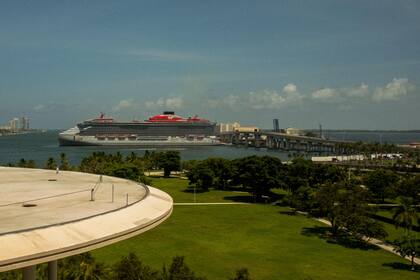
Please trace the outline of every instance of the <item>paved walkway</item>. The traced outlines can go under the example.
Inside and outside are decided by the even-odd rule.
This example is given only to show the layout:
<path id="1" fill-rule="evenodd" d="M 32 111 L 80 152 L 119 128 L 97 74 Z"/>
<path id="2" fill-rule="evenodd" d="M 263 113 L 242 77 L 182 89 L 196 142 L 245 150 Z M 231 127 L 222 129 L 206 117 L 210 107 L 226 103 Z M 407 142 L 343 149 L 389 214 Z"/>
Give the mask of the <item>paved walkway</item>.
<path id="1" fill-rule="evenodd" d="M 396 251 L 395 253 L 395 247 L 381 240 L 373 238 L 368 239 L 367 237 L 363 237 L 363 240 L 384 250 L 400 256 Z M 329 226 L 331 226 L 331 223 L 327 220 L 319 218 L 313 218 L 316 220 Z M 414 261 L 416 264 L 420 264 L 420 258 L 414 258 Z M 408 260 L 411 262 L 411 258 L 409 257 L 404 258 Z"/>

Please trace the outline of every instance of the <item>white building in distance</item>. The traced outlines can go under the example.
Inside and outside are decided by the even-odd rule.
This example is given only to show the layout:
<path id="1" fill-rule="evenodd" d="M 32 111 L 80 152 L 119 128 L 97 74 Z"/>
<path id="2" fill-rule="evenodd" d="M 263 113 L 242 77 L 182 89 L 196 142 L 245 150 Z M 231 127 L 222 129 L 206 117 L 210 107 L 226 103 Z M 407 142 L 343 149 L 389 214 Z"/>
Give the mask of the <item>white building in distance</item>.
<path id="1" fill-rule="evenodd" d="M 217 132 L 216 130 L 217 133 L 231 132 L 248 133 L 258 132 L 259 130 L 259 128 L 255 126 L 241 126 L 239 122 L 235 122 L 233 123 L 221 123 L 217 124 L 216 128 Z"/>
<path id="2" fill-rule="evenodd" d="M 240 127 L 240 123 L 239 122 L 236 122 L 232 123 L 219 123 L 216 125 L 216 129 L 218 133 L 228 132 L 232 132 L 236 130 L 236 129 Z"/>
<path id="3" fill-rule="evenodd" d="M 290 135 L 305 136 L 305 132 L 299 129 L 290 127 L 284 130 L 286 134 Z"/>
<path id="4" fill-rule="evenodd" d="M 9 125 L 11 132 L 17 132 L 19 129 L 19 119 L 17 118 L 13 118 L 13 119 L 9 121 Z"/>

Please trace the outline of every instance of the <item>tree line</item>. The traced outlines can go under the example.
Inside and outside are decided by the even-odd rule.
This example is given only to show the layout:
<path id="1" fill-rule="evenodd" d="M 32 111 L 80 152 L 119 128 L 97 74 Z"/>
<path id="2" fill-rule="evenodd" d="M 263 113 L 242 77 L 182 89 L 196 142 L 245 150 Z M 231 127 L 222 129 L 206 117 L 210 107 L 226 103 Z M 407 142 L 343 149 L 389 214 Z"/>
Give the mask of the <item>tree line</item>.
<path id="1" fill-rule="evenodd" d="M 142 262 L 135 253 L 130 253 L 126 256 L 121 257 L 121 259 L 112 265 L 108 265 L 102 262 L 98 262 L 90 253 L 85 253 L 73 256 L 62 259 L 58 261 L 58 279 L 67 280 L 206 280 L 206 277 L 196 276 L 195 272 L 188 266 L 183 256 L 175 256 L 169 266 L 163 265 L 162 270 L 156 270 Z M 22 273 L 18 270 L 0 273 L 0 280 L 22 280 Z M 240 268 L 235 272 L 233 276 L 225 279 L 234 280 L 251 280 L 248 270 L 244 268 Z M 37 279 L 48 279 L 48 266 L 44 264 L 37 266 Z"/>
<path id="2" fill-rule="evenodd" d="M 164 176 L 168 177 L 172 171 L 181 171 L 188 178 L 190 187 L 203 192 L 213 189 L 226 190 L 238 189 L 251 193 L 256 202 L 270 200 L 289 206 L 294 210 L 306 213 L 311 216 L 328 220 L 331 225 L 330 234 L 333 239 L 340 238 L 344 235 L 361 240 L 365 238 L 384 238 L 388 235 L 382 224 L 371 216 L 378 208 L 370 204 L 394 203 L 398 204 L 393 213 L 395 225 L 404 229 L 404 235 L 394 242 L 400 255 L 413 257 L 420 254 L 420 241 L 414 232 L 413 227 L 420 224 L 417 207 L 420 202 L 420 174 L 400 174 L 391 170 L 378 169 L 371 171 L 350 170 L 340 166 L 324 164 L 317 164 L 303 158 L 297 158 L 286 164 L 277 158 L 268 156 L 250 156 L 238 159 L 210 158 L 203 160 L 191 160 L 182 162 L 179 153 L 175 151 L 157 152 L 147 152 L 141 156 L 134 153 L 124 156 L 120 153 L 112 154 L 97 152 L 83 159 L 79 166 L 70 166 L 65 154 L 61 154 L 59 163 L 50 159 L 46 161 L 45 168 L 54 169 L 58 167 L 63 170 L 72 170 L 121 177 L 145 183 L 151 183 L 144 173 L 151 170 L 164 170 Z M 16 165 L 24 167 L 35 167 L 35 162 L 22 160 Z"/>
<path id="3" fill-rule="evenodd" d="M 169 177 L 172 171 L 180 171 L 181 165 L 181 160 L 179 152 L 175 151 L 153 152 L 146 151 L 142 157 L 133 152 L 126 156 L 118 152 L 114 154 L 108 154 L 104 152 L 93 152 L 90 156 L 84 157 L 79 165 L 71 165 L 65 153 L 61 153 L 58 161 L 52 157 L 48 158 L 44 165 L 38 166 L 46 169 L 59 170 L 67 170 L 106 175 L 124 178 L 145 183 L 150 183 L 144 173 L 152 170 L 163 170 L 164 176 Z M 31 168 L 37 168 L 35 161 L 22 158 L 15 164 L 9 162 L 8 166 Z"/>
<path id="4" fill-rule="evenodd" d="M 203 191 L 207 191 L 211 188 L 220 189 L 231 189 L 240 188 L 253 194 L 256 200 L 263 201 L 265 197 L 280 198 L 276 189 L 282 190 L 284 194 L 279 203 L 290 207 L 295 211 L 299 211 L 313 217 L 326 219 L 331 225 L 329 238 L 335 240 L 346 238 L 351 239 L 364 243 L 366 239 L 376 238 L 383 239 L 388 235 L 382 223 L 371 217 L 381 203 L 397 204 L 393 211 L 393 219 L 397 228 L 403 228 L 403 235 L 392 243 L 396 246 L 396 250 L 402 257 L 409 256 L 412 262 L 412 266 L 414 270 L 414 257 L 420 255 L 420 240 L 417 233 L 412 229 L 416 225 L 420 225 L 420 217 L 417 212 L 420 201 L 420 174 L 402 174 L 389 170 L 355 171 L 334 165 L 316 164 L 311 161 L 300 158 L 295 159 L 289 164 L 283 164 L 279 159 L 267 156 L 251 156 L 239 159 L 231 160 L 220 158 L 211 158 L 200 161 L 189 161 L 183 163 L 190 185 Z"/>

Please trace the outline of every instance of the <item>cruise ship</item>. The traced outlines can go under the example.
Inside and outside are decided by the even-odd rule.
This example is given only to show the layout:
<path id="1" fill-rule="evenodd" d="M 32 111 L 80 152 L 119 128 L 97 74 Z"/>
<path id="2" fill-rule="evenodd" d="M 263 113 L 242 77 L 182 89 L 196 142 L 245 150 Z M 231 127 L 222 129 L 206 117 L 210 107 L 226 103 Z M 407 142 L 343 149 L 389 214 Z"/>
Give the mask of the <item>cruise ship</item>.
<path id="1" fill-rule="evenodd" d="M 197 116 L 185 118 L 177 115 L 171 111 L 166 111 L 162 114 L 153 116 L 144 121 L 118 122 L 111 118 L 102 114 L 97 118 L 80 122 L 77 126 L 64 131 L 59 134 L 59 142 L 60 146 L 133 146 L 146 147 L 173 146 L 177 147 L 190 146 L 206 146 L 221 145 L 220 141 L 215 136 L 215 123 Z"/>

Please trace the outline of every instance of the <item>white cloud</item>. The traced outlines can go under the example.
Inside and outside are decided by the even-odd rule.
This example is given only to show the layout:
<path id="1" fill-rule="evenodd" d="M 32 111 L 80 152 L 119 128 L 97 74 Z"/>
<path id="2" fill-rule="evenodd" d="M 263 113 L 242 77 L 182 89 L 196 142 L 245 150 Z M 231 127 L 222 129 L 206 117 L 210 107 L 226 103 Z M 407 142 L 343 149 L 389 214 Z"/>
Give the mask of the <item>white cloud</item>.
<path id="1" fill-rule="evenodd" d="M 277 108 L 285 104 L 286 103 L 286 99 L 278 93 L 276 91 L 265 89 L 267 90 L 265 90 L 261 92 L 250 92 L 248 96 L 249 106 L 253 109 L 259 109 L 270 108 L 272 109 Z"/>
<path id="2" fill-rule="evenodd" d="M 291 83 L 289 83 L 282 88 L 284 89 L 280 93 L 274 90 L 267 89 L 263 91 L 259 92 L 249 92 L 247 102 L 252 109 L 274 109 L 279 108 L 283 106 L 299 103 L 303 98 L 303 94 L 302 96 L 297 89 L 297 86 Z"/>
<path id="3" fill-rule="evenodd" d="M 182 108 L 184 104 L 183 99 L 182 97 L 170 97 L 166 98 L 159 98 L 158 100 L 154 101 L 149 101 L 145 102 L 145 104 L 146 108 L 151 109 L 161 108 L 170 109 L 178 109 Z"/>
<path id="4" fill-rule="evenodd" d="M 323 102 L 328 103 L 336 103 L 340 102 L 341 103 L 347 101 L 356 101 L 356 99 L 362 99 L 369 96 L 369 88 L 367 84 L 362 83 L 358 86 L 347 88 L 325 88 L 312 92 L 311 95 L 312 99 Z"/>
<path id="5" fill-rule="evenodd" d="M 339 91 L 337 89 L 329 88 L 325 88 L 312 92 L 312 94 L 311 95 L 313 99 L 323 101 L 331 102 L 336 100 L 340 95 Z"/>
<path id="6" fill-rule="evenodd" d="M 56 101 L 50 101 L 49 103 L 43 104 L 39 104 L 35 106 L 32 108 L 34 112 L 39 113 L 54 112 L 58 112 L 66 110 L 80 106 L 77 104 L 65 103 L 65 104 L 54 102 Z"/>
<path id="7" fill-rule="evenodd" d="M 297 91 L 297 86 L 295 84 L 291 83 L 288 84 L 283 87 L 283 92 L 286 93 L 290 94 L 291 93 L 296 93 Z"/>
<path id="8" fill-rule="evenodd" d="M 392 82 L 388 83 L 385 87 L 380 87 L 376 89 L 372 96 L 373 100 L 379 102 L 389 100 L 397 100 L 401 97 L 407 95 L 408 92 L 414 89 L 414 85 L 410 84 L 406 78 L 394 78 Z"/>
<path id="9" fill-rule="evenodd" d="M 171 110 L 177 110 L 186 107 L 190 108 L 203 109 L 211 108 L 217 110 L 274 110 L 292 106 L 308 105 L 312 102 L 316 102 L 328 104 L 336 104 L 340 110 L 350 110 L 355 104 L 363 104 L 372 99 L 376 101 L 387 100 L 393 100 L 407 94 L 414 86 L 408 83 L 408 79 L 393 79 L 393 81 L 383 87 L 379 87 L 374 91 L 370 90 L 369 86 L 364 83 L 351 87 L 344 87 L 334 88 L 328 87 L 313 91 L 308 94 L 304 94 L 300 93 L 298 86 L 292 83 L 286 84 L 279 90 L 268 89 L 239 94 L 231 94 L 219 97 L 210 97 L 206 96 L 187 98 L 181 95 L 168 97 L 161 97 L 155 100 L 150 100 L 144 103 L 134 102 L 133 99 L 125 99 L 120 101 L 118 105 L 114 107 L 114 111 L 123 111 L 130 108 L 143 106 L 145 109 L 156 110 L 160 109 Z"/>
<path id="10" fill-rule="evenodd" d="M 240 96 L 230 94 L 230 95 L 220 98 L 214 98 L 207 100 L 207 104 L 212 108 L 227 107 L 230 109 L 234 109 L 242 106 L 242 101 Z"/>
<path id="11" fill-rule="evenodd" d="M 287 104 L 299 103 L 304 97 L 298 90 L 296 85 L 291 83 L 290 83 L 283 87 L 283 90 L 282 90 L 285 95 L 284 97 Z"/>
<path id="12" fill-rule="evenodd" d="M 135 105 L 132 99 L 123 99 L 125 100 L 121 100 L 113 109 L 113 111 L 118 112 L 118 111 L 122 111 L 126 110 Z"/>
<path id="13" fill-rule="evenodd" d="M 170 97 L 165 100 L 165 106 L 169 108 L 178 109 L 183 107 L 183 99 L 180 97 Z"/>
<path id="14" fill-rule="evenodd" d="M 42 104 L 39 104 L 35 106 L 34 105 L 33 110 L 36 112 L 42 112 L 45 108 L 46 106 Z"/>
<path id="15" fill-rule="evenodd" d="M 351 88 L 345 89 L 345 94 L 350 97 L 366 97 L 368 94 L 369 96 L 369 90 L 368 85 L 367 85 L 364 83 L 363 82 L 360 86 Z"/>
<path id="16" fill-rule="evenodd" d="M 297 89 L 297 86 L 293 84 L 288 84 L 283 87 L 281 93 L 275 90 L 267 89 L 260 91 L 250 92 L 246 94 L 238 95 L 229 95 L 224 97 L 208 99 L 207 104 L 212 108 L 227 108 L 231 109 L 240 108 L 247 108 L 256 110 L 267 109 L 276 109 L 286 105 L 297 104 L 303 99 L 303 95 L 301 95 Z"/>

